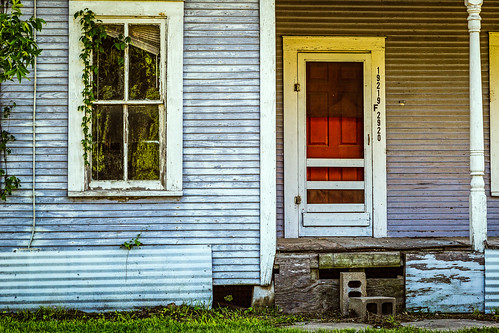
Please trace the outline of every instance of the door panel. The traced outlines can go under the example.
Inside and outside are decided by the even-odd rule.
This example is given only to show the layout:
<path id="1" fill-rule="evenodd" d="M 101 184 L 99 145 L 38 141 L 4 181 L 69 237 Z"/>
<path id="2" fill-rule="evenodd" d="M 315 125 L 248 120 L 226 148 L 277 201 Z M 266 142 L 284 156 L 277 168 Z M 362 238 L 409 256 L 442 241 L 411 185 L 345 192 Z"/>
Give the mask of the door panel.
<path id="1" fill-rule="evenodd" d="M 340 236 L 347 235 L 351 235 L 356 232 L 352 228 L 364 227 L 365 228 L 370 226 L 369 213 L 342 213 L 341 218 L 335 219 L 331 219 L 330 213 L 303 213 L 303 227 L 311 228 L 311 230 L 304 230 L 302 233 L 303 236 L 309 235 L 313 233 L 318 237 L 317 231 L 320 233 L 327 233 L 327 231 L 334 232 L 332 235 Z M 326 227 L 326 230 L 320 229 L 312 230 L 313 227 Z M 339 230 L 338 227 L 346 227 L 351 230 Z M 361 235 L 363 236 L 368 234 L 358 233 L 353 236 Z"/>

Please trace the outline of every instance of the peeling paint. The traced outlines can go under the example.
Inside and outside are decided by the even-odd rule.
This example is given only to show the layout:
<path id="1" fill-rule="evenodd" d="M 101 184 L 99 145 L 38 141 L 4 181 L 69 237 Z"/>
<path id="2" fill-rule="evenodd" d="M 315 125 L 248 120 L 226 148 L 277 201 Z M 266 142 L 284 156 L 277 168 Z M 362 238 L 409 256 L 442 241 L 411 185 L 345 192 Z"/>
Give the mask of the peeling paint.
<path id="1" fill-rule="evenodd" d="M 454 280 L 458 280 L 462 282 L 471 282 L 471 281 L 470 277 L 457 275 L 452 275 L 451 274 L 450 279 Z M 470 269 L 469 269 L 470 271 L 472 270 Z"/>
<path id="2" fill-rule="evenodd" d="M 429 278 L 422 278 L 416 281 L 423 283 L 443 283 L 450 284 L 451 282 L 451 278 L 446 276 L 442 274 L 438 274 L 433 277 Z"/>
<path id="3" fill-rule="evenodd" d="M 435 253 L 435 259 L 441 261 L 446 261 L 453 262 L 455 266 L 455 262 L 459 261 L 466 262 L 475 262 L 479 264 L 484 265 L 484 257 L 480 255 L 481 256 L 470 256 L 469 253 L 465 252 L 452 252 L 452 256 L 449 256 L 448 252 L 443 252 L 439 253 Z"/>
<path id="4" fill-rule="evenodd" d="M 431 268 L 428 268 L 427 264 L 414 264 L 411 266 L 415 269 L 420 270 L 428 270 Z"/>
<path id="5" fill-rule="evenodd" d="M 485 281 L 484 264 L 484 257 L 481 253 L 457 252 L 419 253 L 406 253 L 406 306 L 408 310 L 413 311 L 469 312 L 476 310 L 483 311 L 484 307 L 484 285 Z"/>

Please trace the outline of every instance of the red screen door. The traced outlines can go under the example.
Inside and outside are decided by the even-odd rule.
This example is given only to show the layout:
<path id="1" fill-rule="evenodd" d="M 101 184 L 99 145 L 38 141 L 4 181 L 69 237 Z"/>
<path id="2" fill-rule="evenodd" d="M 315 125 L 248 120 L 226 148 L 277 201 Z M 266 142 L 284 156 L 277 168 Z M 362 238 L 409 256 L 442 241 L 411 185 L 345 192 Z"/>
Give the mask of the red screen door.
<path id="1" fill-rule="evenodd" d="M 306 135 L 305 141 L 306 175 L 303 193 L 306 197 L 301 235 L 370 235 L 371 198 L 371 170 L 365 167 L 370 165 L 370 153 L 366 157 L 366 143 L 371 122 L 366 121 L 367 110 L 366 95 L 367 88 L 364 61 L 309 61 L 305 59 L 304 64 L 306 92 L 304 104 L 306 119 L 304 126 Z"/>

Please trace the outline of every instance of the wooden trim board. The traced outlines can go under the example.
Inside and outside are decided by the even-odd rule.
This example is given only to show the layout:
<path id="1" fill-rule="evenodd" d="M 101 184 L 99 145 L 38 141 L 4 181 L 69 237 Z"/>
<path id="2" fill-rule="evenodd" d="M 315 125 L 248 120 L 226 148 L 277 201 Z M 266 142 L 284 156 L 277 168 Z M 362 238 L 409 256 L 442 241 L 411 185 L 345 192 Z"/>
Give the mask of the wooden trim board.
<path id="1" fill-rule="evenodd" d="M 275 0 L 260 0 L 260 282 L 262 286 L 271 284 L 276 245 L 276 76 L 275 37 Z"/>

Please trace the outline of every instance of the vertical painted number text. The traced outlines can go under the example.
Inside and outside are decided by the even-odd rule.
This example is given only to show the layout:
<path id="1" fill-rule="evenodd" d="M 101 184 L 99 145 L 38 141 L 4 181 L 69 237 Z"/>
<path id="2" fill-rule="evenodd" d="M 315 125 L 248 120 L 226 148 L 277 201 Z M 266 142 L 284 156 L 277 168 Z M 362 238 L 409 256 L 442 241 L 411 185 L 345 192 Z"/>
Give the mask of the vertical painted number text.
<path id="1" fill-rule="evenodd" d="M 377 137 L 377 141 L 381 141 L 382 138 L 381 133 L 381 112 L 379 111 L 379 107 L 381 103 L 381 82 L 380 69 L 381 68 L 377 67 L 376 84 L 376 102 L 374 105 L 374 109 L 376 116 L 376 122 L 377 130 L 376 128 Z"/>

